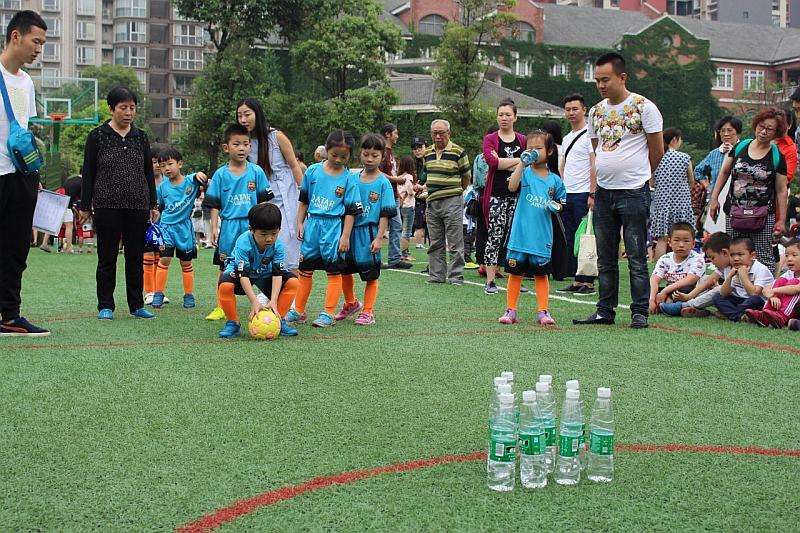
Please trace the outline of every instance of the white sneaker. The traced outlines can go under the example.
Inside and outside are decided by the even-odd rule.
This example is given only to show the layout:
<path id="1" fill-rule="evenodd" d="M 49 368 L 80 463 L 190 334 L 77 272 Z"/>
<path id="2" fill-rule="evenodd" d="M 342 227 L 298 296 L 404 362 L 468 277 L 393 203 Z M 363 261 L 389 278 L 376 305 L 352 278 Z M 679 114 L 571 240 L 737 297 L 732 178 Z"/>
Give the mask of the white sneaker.
<path id="1" fill-rule="evenodd" d="M 153 292 L 148 292 L 150 293 L 146 293 L 144 299 L 144 303 L 145 305 L 149 305 L 151 304 L 153 300 L 154 294 Z"/>
<path id="2" fill-rule="evenodd" d="M 265 294 L 261 293 L 257 294 L 257 299 L 262 305 L 266 306 L 270 304 L 269 298 L 267 298 Z"/>
<path id="3" fill-rule="evenodd" d="M 170 299 L 166 296 L 164 296 L 164 302 L 162 303 L 167 304 L 171 303 L 170 302 Z"/>

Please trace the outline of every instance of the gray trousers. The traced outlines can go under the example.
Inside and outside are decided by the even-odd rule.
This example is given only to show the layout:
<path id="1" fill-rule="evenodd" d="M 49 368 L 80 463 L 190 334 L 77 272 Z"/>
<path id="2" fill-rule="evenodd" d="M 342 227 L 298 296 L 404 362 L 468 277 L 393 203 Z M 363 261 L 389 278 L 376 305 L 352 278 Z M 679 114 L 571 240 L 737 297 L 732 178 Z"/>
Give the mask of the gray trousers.
<path id="1" fill-rule="evenodd" d="M 464 254 L 463 217 L 463 199 L 461 195 L 439 199 L 427 202 L 426 218 L 430 240 L 430 246 L 428 250 L 429 268 L 429 282 L 445 282 L 446 278 L 453 282 L 463 282 Z M 450 255 L 449 270 L 446 264 L 446 248 Z"/>
<path id="2" fill-rule="evenodd" d="M 692 307 L 702 309 L 713 306 L 714 302 L 713 303 L 714 298 L 720 291 L 720 287 L 718 284 L 717 286 L 709 290 L 686 302 L 685 302 L 684 306 Z"/>

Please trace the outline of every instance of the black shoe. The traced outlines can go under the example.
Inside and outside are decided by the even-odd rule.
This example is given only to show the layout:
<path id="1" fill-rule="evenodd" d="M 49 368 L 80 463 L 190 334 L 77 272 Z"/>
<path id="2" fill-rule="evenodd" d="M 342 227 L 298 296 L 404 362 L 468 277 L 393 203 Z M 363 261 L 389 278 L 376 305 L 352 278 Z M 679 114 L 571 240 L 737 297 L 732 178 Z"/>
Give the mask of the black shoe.
<path id="1" fill-rule="evenodd" d="M 389 265 L 388 264 L 388 268 L 395 269 L 409 269 L 413 267 L 412 263 L 401 260 L 397 262 Z"/>
<path id="2" fill-rule="evenodd" d="M 429 272 L 429 268 L 427 267 L 425 268 L 421 271 L 421 273 L 426 274 L 430 273 Z"/>
<path id="3" fill-rule="evenodd" d="M 643 329 L 648 328 L 648 319 L 645 315 L 638 313 L 632 315 L 630 327 L 633 329 Z"/>
<path id="4" fill-rule="evenodd" d="M 48 336 L 50 335 L 50 331 L 36 326 L 27 321 L 25 318 L 20 316 L 9 322 L 0 324 L 0 336 L 24 336 L 37 337 Z"/>
<path id="5" fill-rule="evenodd" d="M 596 291 L 594 287 L 592 287 L 585 285 L 581 285 L 578 289 L 574 291 L 574 294 L 587 295 L 592 295 L 596 294 Z"/>
<path id="6" fill-rule="evenodd" d="M 585 319 L 573 319 L 573 325 L 613 325 L 615 322 L 613 318 L 607 318 L 599 316 L 596 312 Z"/>
<path id="7" fill-rule="evenodd" d="M 583 285 L 573 284 L 563 288 L 556 289 L 557 294 L 558 293 L 571 293 L 578 292 Z"/>

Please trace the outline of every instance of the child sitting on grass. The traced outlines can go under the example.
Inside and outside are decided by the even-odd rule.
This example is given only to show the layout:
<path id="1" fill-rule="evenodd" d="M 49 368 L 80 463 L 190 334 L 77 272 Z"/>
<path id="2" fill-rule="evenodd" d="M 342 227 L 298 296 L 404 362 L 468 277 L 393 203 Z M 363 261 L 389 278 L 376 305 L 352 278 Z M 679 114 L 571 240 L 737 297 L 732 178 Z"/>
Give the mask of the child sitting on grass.
<path id="1" fill-rule="evenodd" d="M 731 240 L 730 251 L 731 267 L 726 271 L 724 281 L 719 293 L 713 297 L 714 306 L 728 319 L 735 322 L 740 321 L 746 310 L 751 309 L 761 310 L 764 305 L 764 299 L 762 295 L 764 288 L 771 286 L 774 281 L 772 273 L 768 268 L 757 260 L 753 241 L 745 237 L 738 237 Z"/>
<path id="2" fill-rule="evenodd" d="M 649 310 L 651 314 L 659 313 L 663 304 L 672 302 L 674 292 L 682 289 L 691 290 L 705 273 L 705 261 L 704 256 L 694 250 L 694 229 L 689 223 L 679 222 L 671 225 L 668 236 L 668 242 L 673 251 L 662 255 L 658 260 L 650 280 L 650 289 Z M 666 288 L 660 288 L 661 281 L 667 282 Z"/>
<path id="3" fill-rule="evenodd" d="M 794 238 L 785 245 L 785 263 L 788 269 L 783 275 L 774 282 L 772 286 L 763 290 L 762 295 L 766 300 L 766 304 L 762 310 L 749 309 L 745 311 L 748 321 L 756 323 L 761 326 L 766 327 L 782 328 L 788 325 L 790 330 L 800 331 L 800 320 L 792 318 L 800 300 L 800 240 Z"/>

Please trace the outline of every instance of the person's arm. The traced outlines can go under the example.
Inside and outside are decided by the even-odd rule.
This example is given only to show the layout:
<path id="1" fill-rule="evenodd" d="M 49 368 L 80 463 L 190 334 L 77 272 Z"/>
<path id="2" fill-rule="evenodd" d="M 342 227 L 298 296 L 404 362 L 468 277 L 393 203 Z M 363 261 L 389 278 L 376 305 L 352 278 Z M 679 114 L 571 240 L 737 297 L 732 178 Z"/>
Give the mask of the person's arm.
<path id="1" fill-rule="evenodd" d="M 350 247 L 350 237 L 354 223 L 355 219 L 355 215 L 345 215 L 344 219 L 342 232 L 341 236 L 339 240 L 339 246 L 338 248 L 339 252 L 345 252 L 349 251 Z"/>
<path id="2" fill-rule="evenodd" d="M 471 166 L 468 157 L 464 152 L 459 160 L 459 170 L 461 177 L 461 186 L 462 190 L 466 190 L 471 183 Z"/>
<path id="3" fill-rule="evenodd" d="M 282 287 L 282 275 L 272 275 L 272 288 L 271 293 L 272 297 L 270 298 L 269 305 L 270 309 L 272 309 L 276 316 L 280 317 L 280 313 L 277 307 L 278 296 L 280 294 Z"/>
<path id="4" fill-rule="evenodd" d="M 709 214 L 715 222 L 719 214 L 719 196 L 722 190 L 730 178 L 730 174 L 733 166 L 734 157 L 726 156 L 720 170 L 711 195 L 711 199 L 709 205 Z"/>
<path id="5" fill-rule="evenodd" d="M 800 284 L 796 284 L 792 285 L 786 285 L 779 287 L 774 287 L 769 289 L 769 290 L 765 288 L 762 293 L 762 295 L 767 296 L 768 293 L 769 296 L 780 295 L 796 295 L 800 294 Z"/>
<path id="6" fill-rule="evenodd" d="M 685 287 L 690 287 L 696 285 L 700 277 L 694 274 L 689 274 L 682 279 L 665 287 L 661 292 L 667 297 Z"/>
<path id="7" fill-rule="evenodd" d="M 658 312 L 658 308 L 657 297 L 659 290 L 660 283 L 662 279 L 659 275 L 653 274 L 650 278 L 650 288 L 649 307 L 649 311 L 652 315 Z"/>
<path id="8" fill-rule="evenodd" d="M 737 270 L 740 281 L 743 287 L 748 294 L 752 296 L 760 295 L 763 291 L 763 287 L 759 285 L 756 285 L 750 280 L 748 267 L 744 266 L 740 266 Z"/>
<path id="9" fill-rule="evenodd" d="M 276 136 L 282 156 L 291 170 L 295 183 L 299 186 L 304 176 L 299 163 L 295 155 L 295 151 L 291 142 L 283 132 L 278 131 Z"/>
<path id="10" fill-rule="evenodd" d="M 514 168 L 520 164 L 520 158 L 498 158 L 498 162 L 497 169 L 500 170 L 506 170 Z"/>
<path id="11" fill-rule="evenodd" d="M 82 176 L 81 201 L 81 213 L 79 217 L 79 223 L 83 224 L 90 215 L 92 208 L 93 195 L 97 169 L 97 143 L 95 131 L 89 133 L 86 139 L 84 151 L 84 159 L 81 172 Z"/>
<path id="12" fill-rule="evenodd" d="M 788 203 L 787 177 L 783 174 L 776 174 L 775 185 L 776 200 L 775 219 L 775 224 L 773 230 L 776 233 L 783 233 L 786 227 Z"/>
<path id="13" fill-rule="evenodd" d="M 596 192 L 597 188 L 597 180 L 596 159 L 596 155 L 594 151 L 592 151 L 589 156 L 590 166 L 590 195 L 587 202 L 589 209 L 593 209 L 595 200 L 593 196 Z M 592 141 L 596 144 L 595 140 Z"/>
<path id="14" fill-rule="evenodd" d="M 508 188 L 510 192 L 515 192 L 519 189 L 522 175 L 524 170 L 525 166 L 521 164 L 516 166 L 512 172 L 511 176 L 509 177 Z"/>
<path id="15" fill-rule="evenodd" d="M 706 172 L 710 170 L 709 159 L 712 153 L 709 153 L 695 166 L 694 171 L 694 177 L 696 181 L 701 182 L 705 188 L 708 184 L 708 179 L 705 175 Z"/>
<path id="16" fill-rule="evenodd" d="M 733 290 L 731 284 L 733 277 L 737 275 L 737 269 L 731 268 L 730 272 L 729 272 L 720 288 L 720 295 L 724 297 L 730 296 Z"/>
<path id="17" fill-rule="evenodd" d="M 482 146 L 483 157 L 489 168 L 498 168 L 499 159 L 496 152 L 499 148 L 499 136 L 496 134 L 485 135 Z M 498 145 L 493 142 L 494 136 L 498 139 Z"/>
<path id="18" fill-rule="evenodd" d="M 302 241 L 304 233 L 304 224 L 307 214 L 308 205 L 302 202 L 298 203 L 297 218 L 297 236 L 298 240 Z"/>
<path id="19" fill-rule="evenodd" d="M 700 281 L 693 290 L 688 293 L 683 293 L 679 291 L 674 292 L 672 296 L 675 300 L 682 301 L 688 301 L 711 289 L 718 284 L 718 280 L 720 279 L 720 275 L 716 272 L 715 272 Z"/>
<path id="20" fill-rule="evenodd" d="M 687 177 L 690 191 L 693 187 L 694 187 L 696 182 L 695 177 L 695 175 L 691 161 L 692 160 L 689 160 L 687 170 Z"/>
<path id="21" fill-rule="evenodd" d="M 651 133 L 647 133 L 647 139 L 649 160 L 651 169 L 651 182 L 652 184 L 654 179 L 652 176 L 660 163 L 664 155 L 663 135 L 661 131 Z"/>
<path id="22" fill-rule="evenodd" d="M 239 279 L 242 288 L 249 300 L 251 305 L 251 309 L 249 313 L 249 321 L 260 311 L 265 308 L 259 301 L 253 289 L 251 281 L 248 277 L 241 275 Z"/>
<path id="23" fill-rule="evenodd" d="M 216 247 L 218 245 L 219 227 L 219 208 L 212 208 L 210 212 L 210 229 L 211 233 L 210 238 L 211 245 Z"/>

